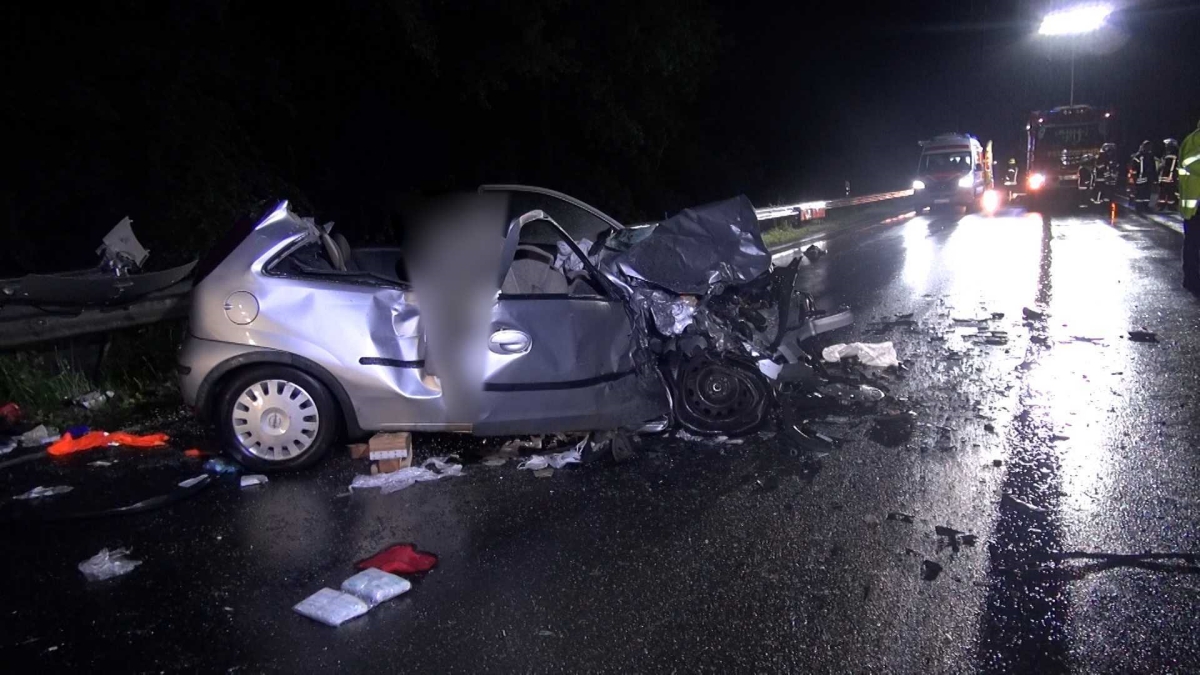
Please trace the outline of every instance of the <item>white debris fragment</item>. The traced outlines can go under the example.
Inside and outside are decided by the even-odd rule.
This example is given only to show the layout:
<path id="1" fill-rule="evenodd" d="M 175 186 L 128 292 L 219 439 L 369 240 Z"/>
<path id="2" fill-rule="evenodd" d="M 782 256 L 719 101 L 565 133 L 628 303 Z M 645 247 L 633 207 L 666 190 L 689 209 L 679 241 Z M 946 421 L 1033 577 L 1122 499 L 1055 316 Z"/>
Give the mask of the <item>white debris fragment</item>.
<path id="1" fill-rule="evenodd" d="M 1010 501 L 1015 506 L 1024 511 L 1034 513 L 1047 513 L 1046 509 L 1032 504 L 1008 494 L 1004 494 L 1004 498 Z"/>
<path id="2" fill-rule="evenodd" d="M 777 379 L 782 370 L 783 366 L 769 359 L 763 359 L 756 362 L 761 373 L 769 379 L 773 380 Z"/>
<path id="3" fill-rule="evenodd" d="M 267 476 L 259 474 L 252 474 L 248 475 L 243 475 L 240 479 L 240 487 L 243 488 L 252 487 L 266 484 L 268 480 Z"/>
<path id="4" fill-rule="evenodd" d="M 126 574 L 142 563 L 142 561 L 128 559 L 130 549 L 124 548 L 112 550 L 105 548 L 94 556 L 80 563 L 77 567 L 89 581 L 99 581 Z"/>
<path id="5" fill-rule="evenodd" d="M 536 471 L 549 467 L 560 470 L 564 465 L 581 463 L 582 448 L 586 439 L 572 449 L 558 453 L 531 456 L 518 465 L 518 469 Z"/>
<path id="6" fill-rule="evenodd" d="M 62 494 L 73 490 L 72 486 L 65 485 L 49 487 L 38 486 L 22 494 L 12 497 L 18 500 L 27 500 Z"/>
<path id="7" fill-rule="evenodd" d="M 351 491 L 357 489 L 380 488 L 383 495 L 405 489 L 418 482 L 433 481 L 448 477 L 454 477 L 463 475 L 462 465 L 450 463 L 444 458 L 429 458 L 420 466 L 407 467 L 394 472 L 371 475 L 359 475 L 354 478 L 350 486 Z"/>
<path id="8" fill-rule="evenodd" d="M 877 367 L 887 367 L 900 365 L 893 343 L 889 341 L 881 343 L 862 343 L 836 344 L 824 349 L 822 353 L 824 361 L 836 363 L 847 357 L 856 356 L 863 365 Z"/>

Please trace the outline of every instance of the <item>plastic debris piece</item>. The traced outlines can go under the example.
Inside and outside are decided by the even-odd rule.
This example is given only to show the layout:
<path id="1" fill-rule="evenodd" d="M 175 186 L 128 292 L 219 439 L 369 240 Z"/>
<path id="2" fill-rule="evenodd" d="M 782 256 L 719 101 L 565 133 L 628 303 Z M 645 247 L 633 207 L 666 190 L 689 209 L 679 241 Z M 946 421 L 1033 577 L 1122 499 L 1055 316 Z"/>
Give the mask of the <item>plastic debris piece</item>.
<path id="1" fill-rule="evenodd" d="M 1005 494 L 1003 499 L 1007 500 L 1022 511 L 1033 513 L 1047 513 L 1046 509 L 1037 506 L 1008 494 Z"/>
<path id="2" fill-rule="evenodd" d="M 880 343 L 862 343 L 836 344 L 826 348 L 822 351 L 822 356 L 825 361 L 836 363 L 847 357 L 857 357 L 862 365 L 876 367 L 899 366 L 899 361 L 893 345 L 891 341 Z"/>
<path id="3" fill-rule="evenodd" d="M 769 359 L 762 359 L 757 362 L 757 365 L 760 372 L 769 379 L 774 380 L 778 379 L 779 375 L 783 368 L 783 364 L 778 364 Z"/>
<path id="4" fill-rule="evenodd" d="M 1155 332 L 1136 330 L 1134 331 L 1129 331 L 1128 336 L 1129 340 L 1134 342 L 1151 343 L 1157 343 L 1158 340 Z"/>
<path id="5" fill-rule="evenodd" d="M 77 425 L 75 426 L 69 427 L 63 432 L 71 435 L 75 438 L 79 438 L 87 434 L 90 430 L 87 425 Z"/>
<path id="6" fill-rule="evenodd" d="M 447 462 L 445 458 L 430 458 L 419 466 L 406 467 L 393 472 L 355 476 L 350 486 L 351 491 L 358 489 L 381 488 L 381 494 L 388 494 L 408 488 L 418 482 L 436 481 L 443 478 L 460 476 L 464 473 L 461 465 Z"/>
<path id="7" fill-rule="evenodd" d="M 373 568 L 395 574 L 414 574 L 427 572 L 437 565 L 438 558 L 435 554 L 418 550 L 410 543 L 403 543 L 394 545 L 369 558 L 356 563 L 357 569 L 364 569 Z"/>
<path id="8" fill-rule="evenodd" d="M 16 448 L 18 444 L 16 439 L 9 439 L 3 442 L 0 442 L 0 455 L 8 454 L 9 453 Z"/>
<path id="9" fill-rule="evenodd" d="M 923 560 L 921 568 L 921 578 L 925 581 L 934 581 L 943 570 L 943 566 L 934 561 L 928 560 Z"/>
<path id="10" fill-rule="evenodd" d="M 73 486 L 64 485 L 50 487 L 38 486 L 25 493 L 14 496 L 13 499 L 22 500 L 28 500 L 63 494 L 73 490 Z"/>
<path id="11" fill-rule="evenodd" d="M 94 556 L 80 563 L 78 567 L 88 581 L 99 581 L 126 574 L 143 562 L 127 558 L 131 549 L 123 548 L 111 550 L 104 548 Z"/>
<path id="12" fill-rule="evenodd" d="M 78 438 L 66 433 L 61 439 L 51 444 L 47 451 L 51 456 L 63 456 L 105 446 L 121 446 L 145 448 L 164 446 L 169 439 L 168 435 L 160 433 L 144 435 L 135 435 L 122 432 L 116 432 L 110 433 L 98 430 L 89 432 Z"/>
<path id="13" fill-rule="evenodd" d="M 999 459 L 993 459 L 991 464 L 995 467 L 1001 467 L 1003 464 L 1003 460 Z"/>
<path id="14" fill-rule="evenodd" d="M 328 588 L 322 588 L 293 607 L 294 611 L 302 615 L 335 628 L 345 622 L 366 613 L 371 608 L 365 601 L 353 595 Z"/>
<path id="15" fill-rule="evenodd" d="M 507 458 L 497 455 L 492 455 L 483 459 L 482 462 L 485 466 L 494 467 L 502 466 L 507 462 Z"/>
<path id="16" fill-rule="evenodd" d="M 89 463 L 89 466 L 103 467 L 107 467 L 112 465 L 116 462 L 108 460 L 97 460 Z"/>
<path id="17" fill-rule="evenodd" d="M 104 406 L 106 402 L 115 396 L 115 392 L 111 391 L 93 391 L 78 397 L 74 400 L 76 404 L 86 409 L 91 410 L 97 409 Z"/>
<path id="18" fill-rule="evenodd" d="M 811 261 L 814 261 L 825 255 L 826 251 L 822 248 L 814 244 L 806 248 L 803 252 L 804 256 Z"/>
<path id="19" fill-rule="evenodd" d="M 39 425 L 20 435 L 17 439 L 19 445 L 25 447 L 42 445 L 50 441 L 53 437 L 58 435 L 56 430 L 50 427 L 43 425 Z"/>
<path id="20" fill-rule="evenodd" d="M 873 514 L 867 514 L 862 517 L 863 522 L 870 526 L 878 526 L 882 523 L 879 517 Z"/>
<path id="21" fill-rule="evenodd" d="M 910 524 L 914 522 L 914 516 L 912 515 L 899 512 L 889 512 L 886 520 L 903 522 Z"/>
<path id="22" fill-rule="evenodd" d="M 202 467 L 205 472 L 213 474 L 237 474 L 241 472 L 241 468 L 238 465 L 218 457 L 207 460 Z"/>
<path id="23" fill-rule="evenodd" d="M 411 589 L 411 583 L 402 577 L 374 568 L 368 568 L 344 580 L 341 586 L 341 590 L 362 600 L 372 607 L 405 593 Z"/>
<path id="24" fill-rule="evenodd" d="M 1025 319 L 1033 321 L 1045 319 L 1045 314 L 1027 307 L 1023 307 L 1022 312 Z"/>
<path id="25" fill-rule="evenodd" d="M 518 469 L 536 471 L 549 467 L 560 469 L 568 464 L 576 464 L 581 463 L 581 453 L 585 441 L 570 450 L 546 455 L 533 455 L 518 465 Z"/>
<path id="26" fill-rule="evenodd" d="M 196 448 L 191 448 L 184 451 L 184 456 L 191 458 L 199 458 L 204 456 L 208 454 Z"/>
<path id="27" fill-rule="evenodd" d="M 537 478 L 551 478 L 556 470 L 550 467 L 545 467 L 533 471 L 533 475 Z"/>
<path id="28" fill-rule="evenodd" d="M 181 481 L 178 485 L 182 488 L 189 488 L 204 480 L 208 478 L 207 474 L 201 474 L 194 477 Z"/>
<path id="29" fill-rule="evenodd" d="M 250 475 L 243 475 L 240 480 L 240 487 L 243 488 L 265 485 L 268 481 L 267 476 L 259 474 L 252 474 Z"/>

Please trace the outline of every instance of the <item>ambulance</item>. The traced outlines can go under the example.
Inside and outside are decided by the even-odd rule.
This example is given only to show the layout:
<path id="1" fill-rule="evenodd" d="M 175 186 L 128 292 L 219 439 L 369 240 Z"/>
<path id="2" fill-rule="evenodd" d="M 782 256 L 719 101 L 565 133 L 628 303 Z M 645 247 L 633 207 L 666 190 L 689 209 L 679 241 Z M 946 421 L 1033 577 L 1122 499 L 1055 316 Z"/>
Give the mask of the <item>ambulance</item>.
<path id="1" fill-rule="evenodd" d="M 985 194 L 993 187 L 991 151 L 991 141 L 985 147 L 974 136 L 957 133 L 946 133 L 920 143 L 922 150 L 913 186 L 915 206 L 918 211 L 936 208 L 964 207 L 968 211 L 980 210 L 984 206 Z"/>

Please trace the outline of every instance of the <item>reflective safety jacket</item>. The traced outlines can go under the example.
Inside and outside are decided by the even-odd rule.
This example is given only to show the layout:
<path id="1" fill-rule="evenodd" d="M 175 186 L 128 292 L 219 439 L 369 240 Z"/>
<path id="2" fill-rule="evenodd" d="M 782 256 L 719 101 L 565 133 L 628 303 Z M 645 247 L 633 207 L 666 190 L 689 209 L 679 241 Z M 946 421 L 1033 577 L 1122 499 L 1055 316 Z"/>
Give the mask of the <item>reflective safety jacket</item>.
<path id="1" fill-rule="evenodd" d="M 1186 220 L 1196 216 L 1198 203 L 1200 199 L 1200 128 L 1186 137 L 1180 147 L 1178 166 L 1177 170 L 1179 183 L 1180 203 L 1180 213 Z"/>
<path id="2" fill-rule="evenodd" d="M 1147 153 L 1145 154 L 1139 152 L 1134 154 L 1131 159 L 1132 171 L 1136 185 L 1140 185 L 1148 183 L 1153 172 L 1157 172 L 1157 167 L 1155 159 L 1152 154 Z"/>
<path id="3" fill-rule="evenodd" d="M 1164 184 L 1174 183 L 1176 180 L 1176 173 L 1178 157 L 1173 154 L 1167 154 L 1162 157 L 1159 169 L 1159 183 Z"/>

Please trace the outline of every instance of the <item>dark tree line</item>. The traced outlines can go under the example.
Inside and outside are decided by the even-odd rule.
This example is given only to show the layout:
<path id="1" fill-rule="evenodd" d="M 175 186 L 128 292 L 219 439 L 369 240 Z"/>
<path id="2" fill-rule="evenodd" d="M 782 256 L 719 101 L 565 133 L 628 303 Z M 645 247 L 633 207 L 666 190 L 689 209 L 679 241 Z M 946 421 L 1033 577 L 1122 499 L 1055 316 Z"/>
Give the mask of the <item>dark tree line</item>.
<path id="1" fill-rule="evenodd" d="M 717 122 L 726 96 L 714 74 L 731 43 L 716 9 L 702 2 L 672 0 L 593 3 L 556 0 L 457 2 L 446 0 L 381 0 L 343 3 L 309 11 L 301 4 L 209 2 L 168 3 L 128 0 L 76 8 L 50 2 L 41 7 L 5 8 L 3 57 L 12 77 L 0 108 L 9 134 L 9 177 L 0 186 L 4 276 L 91 263 L 93 243 L 122 216 L 131 215 L 139 235 L 162 264 L 190 257 L 258 201 L 284 195 L 363 240 L 390 237 L 390 206 L 398 196 L 472 188 L 481 182 L 520 181 L 563 189 L 627 219 L 653 217 L 701 199 L 721 198 L 755 178 L 756 158 L 745 142 Z"/>

